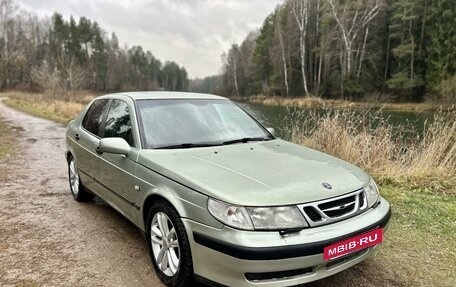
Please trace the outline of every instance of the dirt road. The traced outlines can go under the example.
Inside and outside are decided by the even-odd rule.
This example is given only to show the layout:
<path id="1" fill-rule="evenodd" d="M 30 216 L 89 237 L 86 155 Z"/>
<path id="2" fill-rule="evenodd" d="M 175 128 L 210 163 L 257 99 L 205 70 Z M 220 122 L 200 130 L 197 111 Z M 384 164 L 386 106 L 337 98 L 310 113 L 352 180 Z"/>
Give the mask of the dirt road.
<path id="1" fill-rule="evenodd" d="M 10 162 L 1 162 L 9 171 L 9 179 L 5 182 L 0 182 L 0 286 L 163 286 L 153 272 L 144 238 L 133 225 L 101 200 L 82 204 L 74 201 L 70 193 L 67 181 L 67 168 L 64 156 L 64 140 L 65 128 L 58 124 L 21 113 L 5 106 L 0 102 L 0 113 L 11 127 L 18 132 L 18 140 L 21 153 Z M 306 286 L 404 286 L 400 282 L 396 282 L 391 273 L 377 265 L 373 259 L 367 261 L 330 278 Z"/>
<path id="2" fill-rule="evenodd" d="M 64 157 L 64 140 L 65 128 L 55 123 L 23 114 L 7 107 L 0 103 L 0 113 L 19 134 L 19 144 L 23 153 L 12 161 L 7 163 L 10 176 L 7 182 L 0 182 L 0 286 L 162 286 L 152 270 L 146 244 L 142 236 L 132 224 L 111 208 L 99 200 L 89 203 L 80 204 L 73 200 L 70 194 L 67 181 L 67 169 Z"/>

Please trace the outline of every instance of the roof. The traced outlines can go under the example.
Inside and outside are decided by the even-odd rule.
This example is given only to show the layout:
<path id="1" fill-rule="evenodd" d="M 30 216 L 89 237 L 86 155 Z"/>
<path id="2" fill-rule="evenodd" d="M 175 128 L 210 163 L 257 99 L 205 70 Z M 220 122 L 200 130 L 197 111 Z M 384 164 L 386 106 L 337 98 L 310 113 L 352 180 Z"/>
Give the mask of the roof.
<path id="1" fill-rule="evenodd" d="M 147 91 L 142 91 L 138 92 L 124 92 L 108 95 L 105 96 L 120 95 L 131 97 L 133 100 L 154 99 L 220 99 L 226 99 L 225 97 L 209 94 L 198 93 L 182 92 L 160 91 L 153 91 L 155 92 Z"/>

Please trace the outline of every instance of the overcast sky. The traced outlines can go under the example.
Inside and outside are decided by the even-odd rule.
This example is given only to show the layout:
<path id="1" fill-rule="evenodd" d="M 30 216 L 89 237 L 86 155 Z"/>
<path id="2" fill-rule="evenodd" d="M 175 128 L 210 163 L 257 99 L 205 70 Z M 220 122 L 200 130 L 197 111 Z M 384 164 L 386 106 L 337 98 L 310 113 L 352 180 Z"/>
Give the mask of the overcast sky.
<path id="1" fill-rule="evenodd" d="M 45 0 L 16 0 L 20 7 L 28 11 L 32 11 L 40 16 L 51 16 L 55 10 L 68 18 L 71 14 L 76 17 L 84 16 L 99 23 L 101 27 L 109 33 L 115 32 L 121 45 L 128 44 L 128 46 L 141 45 L 145 50 L 149 50 L 162 61 L 173 60 L 186 68 L 191 78 L 205 76 L 219 73 L 221 69 L 221 54 L 229 49 L 231 43 L 240 43 L 245 37 L 249 31 L 260 27 L 265 17 L 272 12 L 282 0 Z"/>

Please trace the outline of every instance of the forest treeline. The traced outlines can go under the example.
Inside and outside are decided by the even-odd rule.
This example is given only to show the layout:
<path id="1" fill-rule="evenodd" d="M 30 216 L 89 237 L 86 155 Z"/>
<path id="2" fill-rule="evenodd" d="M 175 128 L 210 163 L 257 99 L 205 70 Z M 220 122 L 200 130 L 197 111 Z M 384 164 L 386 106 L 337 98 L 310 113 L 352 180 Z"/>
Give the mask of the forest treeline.
<path id="1" fill-rule="evenodd" d="M 382 100 L 421 102 L 425 98 L 433 100 L 456 101 L 456 0 L 286 0 L 267 17 L 259 30 L 253 31 L 239 44 L 234 44 L 223 56 L 223 75 L 199 80 L 190 87 L 195 90 L 209 91 L 215 86 L 215 92 L 229 96 L 244 96 L 256 94 L 286 96 L 319 96 L 329 98 L 360 99 L 368 95 L 377 95 Z"/>
<path id="2" fill-rule="evenodd" d="M 163 63 L 149 51 L 144 51 L 141 46 L 121 47 L 114 32 L 109 36 L 96 22 L 84 17 L 77 19 L 72 17 L 68 20 L 64 19 L 61 14 L 56 13 L 50 18 L 40 19 L 32 13 L 21 11 L 17 5 L 11 0 L 0 0 L 0 89 L 17 88 L 23 89 L 56 90 L 76 90 L 87 89 L 97 91 L 148 90 L 186 90 L 188 86 L 188 76 L 185 68 L 172 61 Z"/>

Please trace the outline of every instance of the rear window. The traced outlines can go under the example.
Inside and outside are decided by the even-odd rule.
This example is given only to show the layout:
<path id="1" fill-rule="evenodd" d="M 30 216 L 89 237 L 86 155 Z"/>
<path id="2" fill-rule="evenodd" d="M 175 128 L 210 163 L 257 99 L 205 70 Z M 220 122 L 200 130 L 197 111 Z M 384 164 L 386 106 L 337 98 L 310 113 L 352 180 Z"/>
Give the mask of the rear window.
<path id="1" fill-rule="evenodd" d="M 93 103 L 87 112 L 83 120 L 82 125 L 84 129 L 97 136 L 99 136 L 101 122 L 102 122 L 104 112 L 106 109 L 109 99 L 100 99 L 102 100 L 97 100 L 93 102 Z"/>

